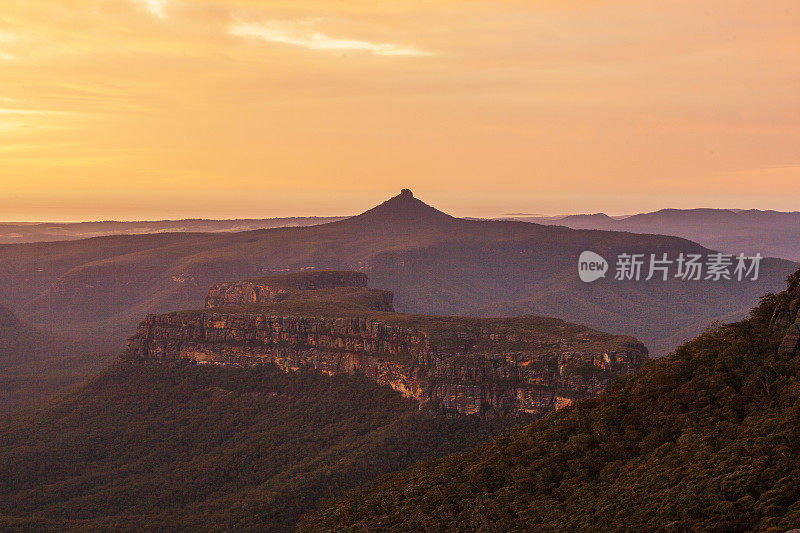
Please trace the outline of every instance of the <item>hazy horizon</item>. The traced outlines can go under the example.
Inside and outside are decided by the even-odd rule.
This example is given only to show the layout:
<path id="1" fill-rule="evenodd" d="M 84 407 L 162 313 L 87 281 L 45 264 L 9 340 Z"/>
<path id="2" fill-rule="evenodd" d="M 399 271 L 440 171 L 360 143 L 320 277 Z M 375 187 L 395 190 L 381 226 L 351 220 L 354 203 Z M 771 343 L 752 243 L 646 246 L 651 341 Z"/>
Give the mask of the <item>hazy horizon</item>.
<path id="1" fill-rule="evenodd" d="M 176 222 L 193 220 L 198 221 L 268 220 L 273 219 L 345 218 L 355 216 L 374 206 L 366 206 L 361 211 L 344 214 L 298 214 L 278 216 L 244 216 L 212 217 L 200 215 L 177 218 L 121 218 L 99 219 L 80 219 L 66 220 L 62 219 L 22 220 L 6 219 L 0 220 L 0 224 L 31 224 L 68 224 L 91 223 L 121 223 Z M 800 213 L 800 210 L 757 209 L 751 208 L 735 208 L 698 206 L 684 208 L 664 207 L 650 211 L 644 211 L 621 213 L 612 213 L 599 211 L 548 213 L 512 212 L 492 215 L 456 214 L 443 209 L 439 210 L 460 218 L 480 218 L 492 219 L 509 217 L 559 218 L 580 215 L 595 215 L 604 214 L 614 218 L 620 219 L 640 214 L 652 213 L 665 210 L 683 210 L 710 209 L 726 211 L 771 211 L 783 213 Z M 419 198 L 424 202 L 424 198 Z"/>

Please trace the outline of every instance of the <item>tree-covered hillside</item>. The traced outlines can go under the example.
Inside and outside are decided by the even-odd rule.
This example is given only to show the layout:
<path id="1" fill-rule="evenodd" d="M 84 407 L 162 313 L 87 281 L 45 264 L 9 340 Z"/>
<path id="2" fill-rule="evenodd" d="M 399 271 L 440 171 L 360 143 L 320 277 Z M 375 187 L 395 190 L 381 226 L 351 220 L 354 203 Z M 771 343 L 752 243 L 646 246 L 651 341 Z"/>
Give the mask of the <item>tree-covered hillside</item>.
<path id="1" fill-rule="evenodd" d="M 457 530 L 641 530 L 783 531 L 800 525 L 800 355 L 794 341 L 779 346 L 800 305 L 800 272 L 790 277 L 790 291 L 765 297 L 748 320 L 710 329 L 669 356 L 646 364 L 637 375 L 623 377 L 601 396 L 557 412 L 525 428 L 494 439 L 472 451 L 421 464 L 378 481 L 370 489 L 354 492 L 304 518 L 301 531 L 360 529 L 452 531 Z"/>
<path id="2" fill-rule="evenodd" d="M 414 461 L 470 448 L 502 428 L 502 423 L 435 416 L 419 412 L 417 405 L 391 390 L 354 377 L 328 377 L 312 372 L 284 374 L 275 367 L 237 368 L 119 364 L 96 378 L 77 391 L 31 411 L 0 415 L 0 530 L 211 530 L 237 530 L 280 531 L 289 529 L 298 516 L 318 502 L 364 484 L 379 475 L 406 467 Z"/>
<path id="3" fill-rule="evenodd" d="M 17 409 L 43 400 L 53 394 L 76 386 L 101 370 L 113 358 L 111 354 L 98 354 L 92 347 L 65 336 L 47 334 L 21 320 L 8 309 L 0 305 L 0 410 Z"/>

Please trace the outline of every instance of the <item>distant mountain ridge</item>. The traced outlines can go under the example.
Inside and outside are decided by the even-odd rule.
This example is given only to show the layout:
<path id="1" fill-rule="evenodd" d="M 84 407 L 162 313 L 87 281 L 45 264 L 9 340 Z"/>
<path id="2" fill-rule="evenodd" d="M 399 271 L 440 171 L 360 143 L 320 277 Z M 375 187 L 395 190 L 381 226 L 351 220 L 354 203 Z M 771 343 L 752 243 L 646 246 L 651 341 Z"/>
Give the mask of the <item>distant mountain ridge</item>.
<path id="1" fill-rule="evenodd" d="M 355 270 L 368 274 L 374 284 L 396 293 L 395 307 L 400 311 L 423 314 L 487 316 L 514 316 L 526 314 L 550 316 L 602 330 L 630 335 L 642 340 L 654 354 L 662 354 L 714 321 L 743 316 L 760 294 L 777 290 L 796 265 L 786 260 L 763 260 L 760 280 L 752 283 L 659 281 L 582 283 L 577 275 L 577 258 L 583 250 L 592 250 L 608 258 L 621 253 L 710 253 L 709 249 L 681 238 L 606 231 L 581 230 L 512 221 L 469 220 L 452 217 L 416 199 L 407 191 L 356 217 L 316 226 L 267 229 L 236 233 L 176 233 L 101 237 L 77 241 L 0 245 L 0 299 L 24 318 L 47 329 L 83 333 L 94 340 L 123 342 L 145 314 L 201 307 L 210 285 L 223 280 L 250 278 L 305 269 Z"/>
<path id="2" fill-rule="evenodd" d="M 215 220 L 213 219 L 191 219 L 148 221 L 103 221 L 60 223 L 50 222 L 30 222 L 20 223 L 0 221 L 0 244 L 7 244 L 75 240 L 112 235 L 131 235 L 173 232 L 238 232 L 277 227 L 290 227 L 314 225 L 339 220 L 345 217 L 284 217 L 283 218 Z"/>
<path id="3" fill-rule="evenodd" d="M 769 210 L 696 208 L 698 209 L 663 209 L 655 212 L 613 217 L 603 213 L 554 216 L 511 214 L 501 219 L 524 221 L 547 225 L 561 225 L 575 229 L 595 229 L 669 235 L 686 238 L 713 249 L 731 253 L 762 253 L 762 255 L 800 261 L 800 246 L 795 245 L 800 237 L 800 212 L 782 212 Z M 128 222 L 110 221 L 67 223 L 28 223 L 0 222 L 0 244 L 7 244 L 74 240 L 113 235 L 134 235 L 176 232 L 186 233 L 201 232 L 213 232 L 230 233 L 282 227 L 298 227 L 316 225 L 357 217 L 286 217 L 284 218 L 212 220 L 208 219 L 196 219 Z M 410 210 L 408 214 L 420 215 Z"/>
<path id="4" fill-rule="evenodd" d="M 800 262 L 800 212 L 787 212 L 754 210 L 697 208 L 699 209 L 664 209 L 654 212 L 637 214 L 624 217 L 611 217 L 603 213 L 587 215 L 571 215 L 560 217 L 520 216 L 510 218 L 547 225 L 560 225 L 576 229 L 592 229 L 668 235 L 686 238 L 713 249 L 728 253 L 760 254 L 770 257 L 778 257 Z"/>

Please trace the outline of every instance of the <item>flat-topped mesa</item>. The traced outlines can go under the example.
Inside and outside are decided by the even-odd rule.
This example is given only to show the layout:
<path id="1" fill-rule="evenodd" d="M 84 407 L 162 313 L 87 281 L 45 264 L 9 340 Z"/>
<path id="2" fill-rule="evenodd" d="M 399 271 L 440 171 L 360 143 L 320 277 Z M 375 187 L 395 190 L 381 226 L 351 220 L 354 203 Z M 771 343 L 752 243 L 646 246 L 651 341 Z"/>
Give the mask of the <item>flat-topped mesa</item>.
<path id="1" fill-rule="evenodd" d="M 205 301 L 205 308 L 214 308 L 253 304 L 267 304 L 277 302 L 287 298 L 298 291 L 344 288 L 367 288 L 368 277 L 363 273 L 348 271 L 331 271 L 325 270 L 285 274 L 235 281 L 215 283 L 210 289 Z M 384 309 L 388 311 L 393 309 Z"/>
<path id="2" fill-rule="evenodd" d="M 327 374 L 361 374 L 431 408 L 483 416 L 538 416 L 601 392 L 613 377 L 636 370 L 647 357 L 647 349 L 634 338 L 607 334 L 555 319 L 530 316 L 511 318 L 478 318 L 410 315 L 372 309 L 376 297 L 386 292 L 362 287 L 340 287 L 329 289 L 296 290 L 263 304 L 247 300 L 247 304 L 148 316 L 128 344 L 126 359 L 156 362 L 188 360 L 200 364 L 250 366 L 272 362 L 287 372 L 309 367 Z"/>

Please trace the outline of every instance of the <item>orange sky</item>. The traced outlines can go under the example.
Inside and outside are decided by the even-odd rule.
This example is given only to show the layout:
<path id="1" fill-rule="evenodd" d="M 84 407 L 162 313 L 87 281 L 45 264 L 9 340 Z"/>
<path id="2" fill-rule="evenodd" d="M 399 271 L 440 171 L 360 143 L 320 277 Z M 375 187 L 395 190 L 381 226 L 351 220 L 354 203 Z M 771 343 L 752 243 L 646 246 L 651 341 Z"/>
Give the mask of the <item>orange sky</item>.
<path id="1" fill-rule="evenodd" d="M 259 217 L 356 213 L 408 186 L 423 200 L 458 215 L 488 216 L 509 213 L 637 212 L 665 207 L 726 207 L 800 210 L 800 3 L 796 0 L 477 1 L 245 0 L 0 0 L 0 220 L 46 220 Z"/>

